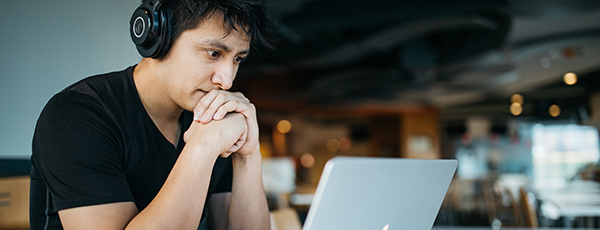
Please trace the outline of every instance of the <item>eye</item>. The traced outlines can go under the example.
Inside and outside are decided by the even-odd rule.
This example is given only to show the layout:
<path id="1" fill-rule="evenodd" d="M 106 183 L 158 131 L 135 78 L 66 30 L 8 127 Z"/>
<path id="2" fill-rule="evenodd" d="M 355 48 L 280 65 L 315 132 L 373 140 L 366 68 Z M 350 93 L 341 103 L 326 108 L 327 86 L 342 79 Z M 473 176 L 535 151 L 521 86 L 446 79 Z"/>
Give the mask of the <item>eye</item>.
<path id="1" fill-rule="evenodd" d="M 221 53 L 219 51 L 215 51 L 207 50 L 207 51 L 210 56 L 210 57 L 215 58 L 216 58 L 220 57 Z"/>
<path id="2" fill-rule="evenodd" d="M 235 57 L 234 61 L 236 62 L 234 63 L 239 63 L 237 64 L 241 63 L 246 60 L 246 57 L 241 57 L 237 56 L 239 57 Z"/>

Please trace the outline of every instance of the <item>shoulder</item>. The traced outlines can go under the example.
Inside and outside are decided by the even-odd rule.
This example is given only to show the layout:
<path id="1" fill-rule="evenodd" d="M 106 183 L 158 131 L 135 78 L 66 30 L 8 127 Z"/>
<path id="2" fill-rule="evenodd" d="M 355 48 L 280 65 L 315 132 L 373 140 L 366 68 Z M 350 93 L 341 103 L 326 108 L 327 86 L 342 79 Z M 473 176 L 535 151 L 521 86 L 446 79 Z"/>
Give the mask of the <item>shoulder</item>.
<path id="1" fill-rule="evenodd" d="M 130 67 L 124 70 L 91 76 L 77 82 L 69 86 L 57 94 L 78 93 L 89 96 L 94 97 L 101 97 L 106 95 L 104 94 L 112 94 L 127 91 L 131 89 L 132 87 L 135 88 L 132 78 L 132 71 L 133 67 Z"/>
<path id="2" fill-rule="evenodd" d="M 131 75 L 132 66 L 124 70 L 88 77 L 69 86 L 53 96 L 46 105 L 43 110 L 40 119 L 47 115 L 54 116 L 58 114 L 69 114 L 85 112 L 97 113 L 107 112 L 112 107 L 119 106 L 123 103 L 134 100 L 137 95 Z M 126 98 L 132 98 L 129 100 Z"/>
<path id="3" fill-rule="evenodd" d="M 106 136 L 115 135 L 119 129 L 119 122 L 115 119 L 121 115 L 129 112 L 122 109 L 128 107 L 135 98 L 136 93 L 132 91 L 131 87 L 135 90 L 135 86 L 130 86 L 127 73 L 131 68 L 126 70 L 89 77 L 71 85 L 55 95 L 51 98 L 43 109 L 38 119 L 34 134 L 34 144 L 44 143 L 43 140 L 54 140 L 58 134 L 63 135 L 72 134 L 70 138 L 82 138 L 83 134 L 101 134 Z M 128 97 L 134 99 L 125 99 Z"/>
<path id="4" fill-rule="evenodd" d="M 116 104 L 125 93 L 120 87 L 124 87 L 122 82 L 127 81 L 118 78 L 127 78 L 126 70 L 86 78 L 66 88 L 52 97 L 41 112 L 35 127 L 32 143 L 32 163 L 42 171 L 51 169 L 60 171 L 66 169 L 65 165 L 85 166 L 90 169 L 103 160 L 109 162 L 105 165 L 117 165 L 122 155 L 123 145 L 123 137 L 128 133 L 123 133 L 123 123 L 121 116 L 129 111 L 122 111 L 123 104 Z M 72 164 L 64 161 L 64 159 L 78 163 Z M 77 175 L 84 175 L 82 172 Z"/>

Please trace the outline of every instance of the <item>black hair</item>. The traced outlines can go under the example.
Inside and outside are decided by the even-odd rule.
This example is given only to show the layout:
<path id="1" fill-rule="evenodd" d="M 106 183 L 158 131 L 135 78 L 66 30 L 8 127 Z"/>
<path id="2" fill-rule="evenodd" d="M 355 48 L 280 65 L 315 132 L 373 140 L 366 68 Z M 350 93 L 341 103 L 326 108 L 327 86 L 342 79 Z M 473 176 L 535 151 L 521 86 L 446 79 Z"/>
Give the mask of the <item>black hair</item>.
<path id="1" fill-rule="evenodd" d="M 201 23 L 212 16 L 220 14 L 223 18 L 225 28 L 227 35 L 233 30 L 240 28 L 250 37 L 250 42 L 252 46 L 261 45 L 267 48 L 273 49 L 273 44 L 275 40 L 274 32 L 275 24 L 271 19 L 267 11 L 267 2 L 263 0 L 168 0 L 164 2 L 162 7 L 167 11 L 171 30 L 166 42 L 168 46 L 178 39 L 184 31 L 196 28 Z"/>

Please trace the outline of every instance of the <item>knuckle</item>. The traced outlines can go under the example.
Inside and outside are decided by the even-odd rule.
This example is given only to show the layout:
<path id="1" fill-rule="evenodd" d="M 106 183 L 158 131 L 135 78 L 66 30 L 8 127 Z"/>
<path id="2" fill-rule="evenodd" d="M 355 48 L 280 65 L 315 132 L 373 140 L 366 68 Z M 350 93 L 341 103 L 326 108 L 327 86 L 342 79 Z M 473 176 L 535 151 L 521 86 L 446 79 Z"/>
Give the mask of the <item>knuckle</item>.
<path id="1" fill-rule="evenodd" d="M 235 92 L 234 94 L 238 97 L 244 100 L 244 101 L 248 101 L 249 103 L 249 99 L 241 92 Z"/>
<path id="2" fill-rule="evenodd" d="M 207 105 L 210 105 L 211 101 L 209 100 L 200 100 L 200 102 L 197 107 L 201 108 L 205 108 L 209 106 Z"/>
<path id="3" fill-rule="evenodd" d="M 204 108 L 205 107 L 201 104 L 200 104 L 196 106 L 193 110 L 194 113 L 198 113 L 202 112 L 202 111 Z"/>
<path id="4" fill-rule="evenodd" d="M 204 97 L 212 97 L 216 94 L 218 94 L 218 91 L 214 90 L 212 90 L 208 92 Z"/>
<path id="5" fill-rule="evenodd" d="M 219 93 L 215 98 L 215 100 L 225 100 L 227 96 L 227 95 L 223 93 Z"/>

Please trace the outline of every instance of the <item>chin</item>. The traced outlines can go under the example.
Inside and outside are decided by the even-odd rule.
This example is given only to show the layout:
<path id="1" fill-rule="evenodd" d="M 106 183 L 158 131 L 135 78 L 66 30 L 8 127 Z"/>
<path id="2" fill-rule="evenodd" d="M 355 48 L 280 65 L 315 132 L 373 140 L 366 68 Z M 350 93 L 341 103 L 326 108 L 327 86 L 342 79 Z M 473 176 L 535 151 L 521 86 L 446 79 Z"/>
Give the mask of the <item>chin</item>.
<path id="1" fill-rule="evenodd" d="M 188 111 L 192 112 L 195 107 L 197 104 L 198 103 L 194 103 L 190 101 L 185 101 L 187 102 L 179 103 L 178 102 L 179 107 L 186 111 Z"/>
<path id="2" fill-rule="evenodd" d="M 182 106 L 183 109 L 189 111 L 193 111 L 195 107 L 199 104 L 200 100 L 202 99 L 205 94 L 200 95 L 202 96 L 195 95 L 187 101 L 187 103 Z"/>
<path id="3" fill-rule="evenodd" d="M 182 108 L 185 110 L 191 112 L 193 112 L 194 109 L 197 104 L 197 103 L 195 104 L 191 104 L 188 106 Z"/>

